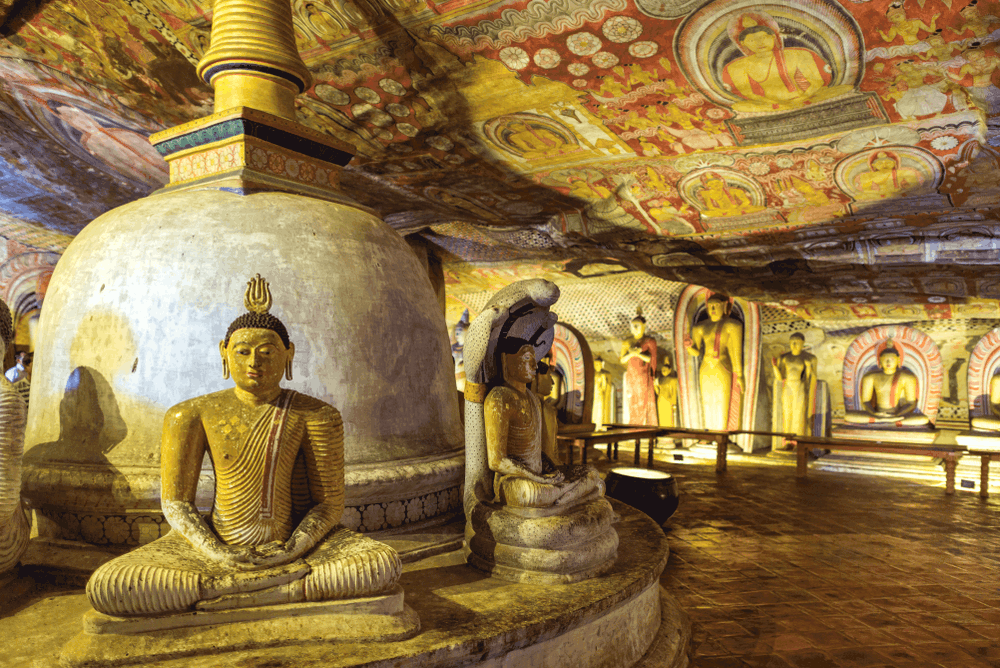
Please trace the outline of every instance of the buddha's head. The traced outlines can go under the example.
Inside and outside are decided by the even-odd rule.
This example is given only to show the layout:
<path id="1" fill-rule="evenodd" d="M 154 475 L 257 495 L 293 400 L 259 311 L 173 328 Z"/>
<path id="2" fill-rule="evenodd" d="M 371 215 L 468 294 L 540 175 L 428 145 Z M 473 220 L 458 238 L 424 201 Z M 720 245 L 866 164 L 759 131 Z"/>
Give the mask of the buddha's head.
<path id="1" fill-rule="evenodd" d="M 706 310 L 712 322 L 719 322 L 727 313 L 729 305 L 729 297 L 718 293 L 715 293 L 708 298 L 706 302 Z"/>
<path id="2" fill-rule="evenodd" d="M 790 336 L 789 343 L 789 347 L 791 354 L 797 356 L 802 353 L 805 341 L 804 336 L 800 333 L 794 333 Z"/>
<path id="3" fill-rule="evenodd" d="M 527 384 L 533 381 L 537 373 L 537 364 L 535 347 L 530 343 L 521 339 L 507 337 L 501 341 L 500 348 L 501 363 L 504 380 L 510 382 L 523 383 Z"/>
<path id="4" fill-rule="evenodd" d="M 672 361 L 669 355 L 666 355 L 663 361 L 660 371 L 662 376 L 669 376 L 672 371 Z"/>
<path id="5" fill-rule="evenodd" d="M 254 395 L 265 395 L 279 389 L 282 374 L 291 379 L 291 363 L 296 349 L 290 341 L 287 330 L 278 318 L 268 313 L 271 303 L 270 291 L 267 282 L 258 275 L 248 282 L 244 303 L 248 311 L 234 320 L 228 328 L 225 339 L 220 342 L 220 354 L 222 358 L 224 377 L 232 377 L 237 387 Z"/>
<path id="6" fill-rule="evenodd" d="M 646 327 L 646 320 L 642 315 L 638 315 L 632 319 L 630 323 L 630 330 L 634 338 L 638 339 L 643 337 L 645 335 Z"/>
<path id="7" fill-rule="evenodd" d="M 871 163 L 872 170 L 878 172 L 886 172 L 894 170 L 898 167 L 896 158 L 892 155 L 886 152 L 879 152 Z"/>
<path id="8" fill-rule="evenodd" d="M 886 375 L 893 375 L 899 368 L 900 358 L 898 351 L 893 347 L 888 347 L 880 353 L 878 357 L 878 365 Z"/>
<path id="9" fill-rule="evenodd" d="M 594 359 L 595 372 L 602 372 L 604 369 L 605 363 L 603 359 L 599 356 Z"/>
<path id="10" fill-rule="evenodd" d="M 740 33 L 738 37 L 738 42 L 750 53 L 755 54 L 773 51 L 778 38 L 770 28 L 764 25 L 756 25 L 745 28 Z"/>

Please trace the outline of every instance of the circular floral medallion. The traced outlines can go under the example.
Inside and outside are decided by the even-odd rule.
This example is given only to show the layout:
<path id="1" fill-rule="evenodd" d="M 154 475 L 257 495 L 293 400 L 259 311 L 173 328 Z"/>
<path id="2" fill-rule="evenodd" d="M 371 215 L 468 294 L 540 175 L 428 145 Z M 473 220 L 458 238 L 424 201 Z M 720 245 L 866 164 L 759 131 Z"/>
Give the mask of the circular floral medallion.
<path id="1" fill-rule="evenodd" d="M 560 63 L 561 59 L 560 55 L 554 49 L 542 49 L 535 53 L 534 58 L 535 64 L 544 69 L 551 69 L 555 67 Z"/>
<path id="2" fill-rule="evenodd" d="M 629 53 L 633 56 L 639 58 L 647 58 L 655 55 L 658 51 L 658 44 L 650 41 L 642 41 L 633 43 L 629 47 Z"/>
<path id="3" fill-rule="evenodd" d="M 602 68 L 610 68 L 618 64 L 619 60 L 618 57 L 610 53 L 602 51 L 597 53 L 592 57 L 592 61 L 595 66 Z"/>
<path id="4" fill-rule="evenodd" d="M 625 43 L 633 41 L 639 37 L 642 33 L 643 28 L 640 22 L 634 18 L 623 16 L 615 16 L 603 24 L 602 31 L 607 38 L 613 42 L 618 43 Z"/>
<path id="5" fill-rule="evenodd" d="M 779 168 L 786 169 L 793 167 L 794 163 L 792 159 L 787 157 L 780 157 L 775 160 L 775 163 Z"/>
<path id="6" fill-rule="evenodd" d="M 763 163 L 758 162 L 754 162 L 749 165 L 747 169 L 750 173 L 757 176 L 761 176 L 768 173 L 770 171 L 770 167 Z"/>
<path id="7" fill-rule="evenodd" d="M 506 47 L 499 52 L 499 56 L 502 62 L 509 68 L 513 70 L 520 70 L 526 68 L 530 61 L 528 55 L 524 50 L 518 47 Z"/>
<path id="8" fill-rule="evenodd" d="M 593 54 L 600 50 L 602 43 L 600 39 L 591 33 L 585 32 L 569 36 L 566 41 L 568 49 L 575 55 L 588 56 Z"/>
<path id="9" fill-rule="evenodd" d="M 931 147 L 936 150 L 942 151 L 951 149 L 958 145 L 958 140 L 952 136 L 941 136 L 931 140 Z"/>
<path id="10" fill-rule="evenodd" d="M 569 72 L 575 76 L 579 77 L 586 74 L 591 70 L 588 66 L 582 63 L 571 63 L 567 68 Z"/>
<path id="11" fill-rule="evenodd" d="M 406 93 L 406 89 L 398 82 L 390 78 L 384 78 L 379 81 L 379 87 L 386 92 L 396 96 L 404 96 Z"/>

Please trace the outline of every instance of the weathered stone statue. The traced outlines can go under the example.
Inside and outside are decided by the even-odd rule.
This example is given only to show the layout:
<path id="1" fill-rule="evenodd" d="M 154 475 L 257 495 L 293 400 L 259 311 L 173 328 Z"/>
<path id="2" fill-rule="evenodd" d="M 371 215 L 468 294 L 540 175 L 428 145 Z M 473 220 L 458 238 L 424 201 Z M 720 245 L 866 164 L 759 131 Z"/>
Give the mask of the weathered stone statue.
<path id="1" fill-rule="evenodd" d="M 672 369 L 672 361 L 668 353 L 664 359 L 659 375 L 656 380 L 657 409 L 659 426 L 672 427 L 677 426 L 676 413 L 678 404 L 679 384 L 676 372 Z"/>
<path id="2" fill-rule="evenodd" d="M 644 425 L 657 425 L 656 399 L 654 385 L 655 371 L 657 367 L 657 346 L 655 340 L 646 334 L 646 320 L 640 313 L 630 322 L 631 337 L 623 342 L 620 355 L 620 361 L 625 367 L 623 386 L 624 421 L 629 424 Z"/>
<path id="3" fill-rule="evenodd" d="M 859 399 L 861 411 L 846 411 L 845 422 L 856 424 L 879 424 L 903 426 L 920 426 L 929 424 L 929 418 L 917 410 L 918 395 L 918 384 L 916 374 L 902 367 L 900 354 L 890 340 L 886 347 L 878 355 L 879 370 L 872 371 L 862 376 Z"/>
<path id="4" fill-rule="evenodd" d="M 465 350 L 468 376 L 466 390 L 466 533 L 469 564 L 503 579 L 542 583 L 574 582 L 607 571 L 615 562 L 618 538 L 611 524 L 614 514 L 609 503 L 603 498 L 604 484 L 596 471 L 588 467 L 570 466 L 556 467 L 544 453 L 541 404 L 538 395 L 528 389 L 537 372 L 537 361 L 551 347 L 556 317 L 547 308 L 558 298 L 558 288 L 550 282 L 539 279 L 517 282 L 498 292 L 470 327 Z"/>
<path id="5" fill-rule="evenodd" d="M 812 435 L 811 423 L 816 403 L 817 375 L 816 376 L 817 360 L 816 356 L 804 351 L 805 337 L 800 333 L 793 333 L 789 339 L 789 351 L 771 360 L 775 386 L 774 395 L 776 403 L 780 402 L 781 423 L 774 426 L 779 432 L 799 435 Z"/>
<path id="6" fill-rule="evenodd" d="M 614 388 L 610 373 L 605 368 L 605 361 L 599 356 L 594 359 L 595 366 L 594 387 L 593 415 L 592 419 L 595 424 L 595 430 L 599 430 L 609 423 L 613 422 Z"/>
<path id="7" fill-rule="evenodd" d="M 729 316 L 730 303 L 727 296 L 716 293 L 707 298 L 706 305 L 708 319 L 691 326 L 691 336 L 684 343 L 689 354 L 700 358 L 699 375 L 699 390 L 704 419 L 703 424 L 706 429 L 723 431 L 739 429 L 744 381 L 743 358 L 743 328 L 741 323 Z"/>
<path id="8" fill-rule="evenodd" d="M 0 377 L 0 574 L 12 569 L 17 563 L 28 545 L 30 526 L 21 501 L 21 470 L 27 407 L 18 390 L 4 377 Z M 11 312 L 6 304 L 0 299 L 0 360 L 4 357 L 6 350 L 13 342 L 14 333 Z"/>
<path id="9" fill-rule="evenodd" d="M 974 430 L 989 431 L 1000 431 L 1000 375 L 995 375 L 990 379 L 989 388 L 989 416 L 975 416 L 971 418 L 971 425 Z"/>
<path id="10" fill-rule="evenodd" d="M 166 411 L 162 440 L 162 509 L 173 530 L 168 535 L 111 561 L 97 570 L 88 582 L 87 595 L 97 612 L 116 617 L 157 616 L 151 629 L 213 623 L 211 612 L 250 607 L 267 616 L 266 606 L 380 596 L 403 596 L 396 583 L 401 573 L 401 560 L 392 548 L 338 525 L 344 506 L 343 428 L 339 410 L 319 400 L 279 386 L 283 374 L 290 379 L 295 349 L 282 322 L 268 312 L 272 298 L 267 284 L 259 275 L 249 282 L 244 302 L 248 312 L 234 320 L 219 346 L 224 378 L 233 377 L 236 387 L 185 401 Z M 195 506 L 195 493 L 202 460 L 207 451 L 216 476 L 215 502 L 209 519 L 204 518 Z M 294 615 L 285 607 L 274 615 Z M 359 636 L 366 637 L 366 629 L 353 629 Z"/>

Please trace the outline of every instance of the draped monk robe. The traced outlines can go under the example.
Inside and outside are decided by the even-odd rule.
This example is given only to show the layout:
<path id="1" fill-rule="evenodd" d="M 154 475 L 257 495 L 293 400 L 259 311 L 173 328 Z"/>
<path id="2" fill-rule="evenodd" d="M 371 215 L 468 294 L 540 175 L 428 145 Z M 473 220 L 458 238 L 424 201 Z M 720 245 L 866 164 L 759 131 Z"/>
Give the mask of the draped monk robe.
<path id="1" fill-rule="evenodd" d="M 342 420 L 338 411 L 322 401 L 285 389 L 275 401 L 264 406 L 251 429 L 233 419 L 226 438 L 208 442 L 217 480 L 211 527 L 223 542 L 230 545 L 260 545 L 272 541 L 287 541 L 298 523 L 312 505 L 328 500 L 335 520 L 340 518 L 344 507 L 344 465 Z M 216 582 L 246 581 L 243 591 L 255 591 L 254 581 L 268 580 L 266 587 L 287 586 L 287 602 L 311 601 L 372 596 L 393 588 L 402 570 L 398 556 L 391 548 L 338 525 L 325 536 L 317 536 L 317 545 L 301 560 L 270 569 L 238 571 L 206 556 L 176 531 L 103 565 L 88 582 L 87 594 L 95 610 L 111 615 L 151 615 L 186 611 L 196 607 L 212 607 L 205 592 L 216 589 Z"/>

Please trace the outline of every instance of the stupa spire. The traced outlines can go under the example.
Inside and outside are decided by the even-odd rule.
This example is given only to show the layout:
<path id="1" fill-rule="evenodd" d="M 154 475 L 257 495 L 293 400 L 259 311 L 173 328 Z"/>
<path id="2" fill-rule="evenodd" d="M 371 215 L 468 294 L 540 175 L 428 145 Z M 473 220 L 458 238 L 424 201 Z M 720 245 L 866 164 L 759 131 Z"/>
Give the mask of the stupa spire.
<path id="1" fill-rule="evenodd" d="M 215 88 L 215 113 L 239 107 L 251 108 L 295 121 L 294 97 L 311 86 L 311 76 L 296 47 L 290 0 L 215 0 L 210 47 L 198 64 L 197 71 L 200 77 Z"/>

